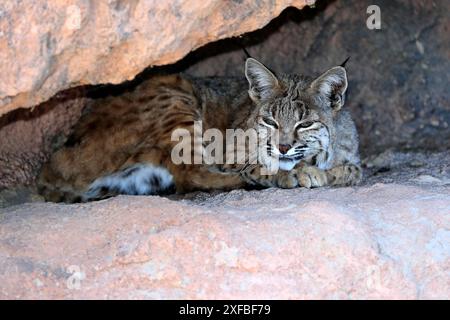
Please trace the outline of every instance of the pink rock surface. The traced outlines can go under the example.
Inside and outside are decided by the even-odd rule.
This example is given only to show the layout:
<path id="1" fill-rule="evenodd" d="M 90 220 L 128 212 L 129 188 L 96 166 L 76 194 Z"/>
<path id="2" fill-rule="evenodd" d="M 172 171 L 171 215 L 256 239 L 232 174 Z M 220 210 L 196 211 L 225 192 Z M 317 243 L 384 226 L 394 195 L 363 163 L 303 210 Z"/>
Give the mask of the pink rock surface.
<path id="1" fill-rule="evenodd" d="M 17 108 L 34 106 L 46 100 L 61 90 L 84 84 L 117 83 L 132 79 L 135 75 L 150 65 L 163 65 L 177 61 L 190 51 L 206 43 L 227 37 L 236 36 L 262 27 L 288 6 L 303 7 L 306 2 L 313 4 L 313 0 L 285 0 L 265 1 L 217 0 L 213 1 L 187 0 L 154 1 L 148 0 L 125 1 L 121 0 L 107 1 L 63 0 L 56 1 L 37 0 L 33 1 L 0 1 L 0 71 L 0 115 Z"/>
<path id="2" fill-rule="evenodd" d="M 75 205 L 32 203 L 4 209 L 0 216 L 0 299 L 20 298 L 109 299 L 191 299 L 237 299 L 306 299 L 310 298 L 351 299 L 379 298 L 398 299 L 450 298 L 450 187 L 433 185 L 413 186 L 390 184 L 377 184 L 369 187 L 309 190 L 270 190 L 248 192 L 239 190 L 199 200 L 175 201 L 158 197 L 130 197 L 122 196 L 99 202 Z"/>

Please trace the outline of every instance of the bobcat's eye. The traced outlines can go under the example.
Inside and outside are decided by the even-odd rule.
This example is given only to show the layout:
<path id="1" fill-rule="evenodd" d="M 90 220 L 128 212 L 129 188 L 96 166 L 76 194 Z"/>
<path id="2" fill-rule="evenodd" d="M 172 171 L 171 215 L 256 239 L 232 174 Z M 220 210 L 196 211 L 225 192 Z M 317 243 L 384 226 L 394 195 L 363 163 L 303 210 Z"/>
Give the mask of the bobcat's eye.
<path id="1" fill-rule="evenodd" d="M 262 118 L 262 119 L 264 123 L 265 123 L 270 126 L 276 128 L 274 129 L 278 129 L 278 124 L 273 120 L 269 118 L 265 117 Z"/>
<path id="2" fill-rule="evenodd" d="M 296 124 L 295 129 L 295 130 L 302 129 L 306 129 L 312 127 L 314 124 L 315 123 L 311 121 L 307 121 L 305 122 L 304 122 Z"/>

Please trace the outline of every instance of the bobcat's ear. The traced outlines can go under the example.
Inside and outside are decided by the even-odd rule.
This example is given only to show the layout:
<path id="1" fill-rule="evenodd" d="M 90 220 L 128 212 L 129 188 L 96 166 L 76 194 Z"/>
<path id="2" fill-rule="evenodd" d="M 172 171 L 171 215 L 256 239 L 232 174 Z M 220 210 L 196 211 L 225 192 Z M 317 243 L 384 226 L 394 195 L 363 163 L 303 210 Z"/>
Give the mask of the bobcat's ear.
<path id="1" fill-rule="evenodd" d="M 312 82 L 311 87 L 315 92 L 323 96 L 328 99 L 332 108 L 337 111 L 344 105 L 345 95 L 348 86 L 346 70 L 342 66 L 338 66 L 330 69 L 316 79 Z"/>
<path id="2" fill-rule="evenodd" d="M 261 63 L 256 60 L 252 58 L 247 58 L 245 66 L 245 74 L 247 79 L 249 83 L 249 88 L 248 92 L 251 99 L 255 102 L 263 101 L 272 97 L 276 95 L 280 88 L 278 80 L 274 74 Z"/>

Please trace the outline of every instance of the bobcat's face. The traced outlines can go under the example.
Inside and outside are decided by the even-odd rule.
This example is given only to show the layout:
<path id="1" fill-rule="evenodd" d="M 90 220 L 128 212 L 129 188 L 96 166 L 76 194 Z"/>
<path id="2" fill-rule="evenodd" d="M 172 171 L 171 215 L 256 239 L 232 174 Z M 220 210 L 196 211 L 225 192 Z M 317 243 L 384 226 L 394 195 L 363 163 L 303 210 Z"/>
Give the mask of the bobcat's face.
<path id="1" fill-rule="evenodd" d="M 341 67 L 334 67 L 313 81 L 295 75 L 285 76 L 278 78 L 260 63 L 250 57 L 246 64 L 246 75 L 250 85 L 249 94 L 258 109 L 254 119 L 254 127 L 258 133 L 260 147 L 258 156 L 264 165 L 268 167 L 275 166 L 282 170 L 292 170 L 297 163 L 303 160 L 312 162 L 325 169 L 332 156 L 329 146 L 334 135 L 333 117 L 343 105 L 347 82 L 345 69 Z"/>
<path id="2" fill-rule="evenodd" d="M 283 97 L 277 98 L 270 102 L 261 106 L 259 112 L 256 122 L 256 129 L 261 137 L 265 137 L 265 143 L 267 154 L 265 161 L 278 162 L 280 170 L 291 170 L 296 164 L 302 160 L 308 160 L 314 158 L 322 152 L 327 152 L 330 140 L 329 126 L 333 124 L 329 120 L 331 116 L 330 112 L 323 111 L 315 105 L 314 101 L 308 101 L 307 97 L 302 99 L 300 93 L 296 92 Z M 294 89 L 291 91 L 297 91 L 300 89 Z"/>

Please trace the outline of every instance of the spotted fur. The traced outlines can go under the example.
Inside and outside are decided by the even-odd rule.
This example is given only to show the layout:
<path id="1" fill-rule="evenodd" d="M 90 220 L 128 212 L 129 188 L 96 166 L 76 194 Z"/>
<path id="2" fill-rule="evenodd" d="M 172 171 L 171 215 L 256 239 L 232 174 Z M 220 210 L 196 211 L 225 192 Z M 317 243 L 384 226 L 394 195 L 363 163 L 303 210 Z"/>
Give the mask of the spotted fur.
<path id="1" fill-rule="evenodd" d="M 228 190 L 250 186 L 291 188 L 299 186 L 314 187 L 326 185 L 349 185 L 357 183 L 361 178 L 359 163 L 357 132 L 349 113 L 342 109 L 347 83 L 346 70 L 341 67 L 332 68 L 316 79 L 312 79 L 296 75 L 275 75 L 256 60 L 249 58 L 246 63 L 245 74 L 247 79 L 229 78 L 209 78 L 195 79 L 180 75 L 154 76 L 131 91 L 118 96 L 99 99 L 92 103 L 75 127 L 65 146 L 54 153 L 49 162 L 44 165 L 38 180 L 39 190 L 47 200 L 71 202 L 95 200 L 119 194 L 163 194 L 172 191 L 182 193 L 197 190 Z M 248 159 L 256 157 L 261 160 L 261 166 L 249 163 L 217 165 L 174 164 L 171 159 L 171 151 L 177 142 L 171 140 L 172 131 L 182 127 L 193 134 L 193 121 L 203 121 L 203 129 L 216 128 L 225 134 L 226 129 L 256 129 L 259 133 L 260 144 L 257 154 L 249 155 Z M 273 165 L 275 157 L 279 159 L 278 174 L 267 175 L 262 169 Z M 279 142 L 271 145 L 271 138 L 275 132 L 279 132 Z M 193 147 L 192 153 L 203 152 Z"/>

